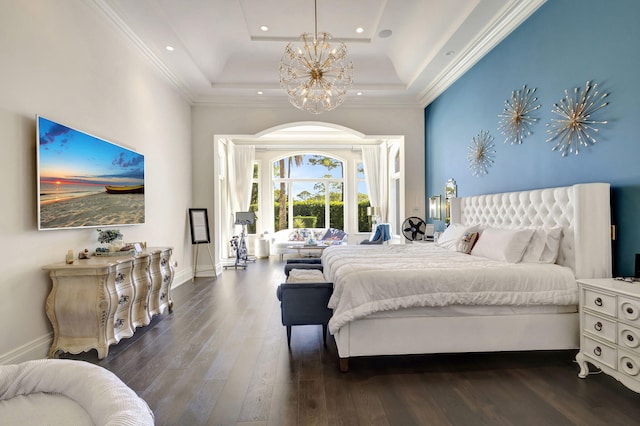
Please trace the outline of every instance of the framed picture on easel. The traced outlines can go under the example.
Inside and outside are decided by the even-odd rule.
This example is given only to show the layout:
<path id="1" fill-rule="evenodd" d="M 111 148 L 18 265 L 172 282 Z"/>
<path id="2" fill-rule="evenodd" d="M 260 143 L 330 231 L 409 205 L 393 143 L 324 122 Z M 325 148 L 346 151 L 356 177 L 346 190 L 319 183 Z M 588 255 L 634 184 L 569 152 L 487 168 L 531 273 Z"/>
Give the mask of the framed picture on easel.
<path id="1" fill-rule="evenodd" d="M 207 209 L 199 208 L 189 208 L 189 217 L 190 223 L 192 244 L 210 243 L 210 235 L 208 218 Z"/>

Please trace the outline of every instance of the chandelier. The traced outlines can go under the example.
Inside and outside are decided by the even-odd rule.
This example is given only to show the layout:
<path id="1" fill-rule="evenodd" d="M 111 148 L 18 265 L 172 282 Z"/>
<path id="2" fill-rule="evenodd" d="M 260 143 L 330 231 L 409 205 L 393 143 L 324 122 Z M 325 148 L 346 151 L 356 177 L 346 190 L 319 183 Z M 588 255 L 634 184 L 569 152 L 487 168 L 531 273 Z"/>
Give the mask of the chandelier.
<path id="1" fill-rule="evenodd" d="M 317 33 L 317 0 L 314 0 L 315 14 L 315 34 L 303 33 L 300 38 L 301 46 L 297 46 L 292 43 L 288 44 L 282 57 L 280 67 L 280 86 L 286 90 L 291 104 L 300 109 L 316 114 L 331 110 L 342 104 L 348 90 L 352 84 L 353 65 L 347 58 L 347 48 L 344 42 L 339 42 L 335 48 L 330 45 L 331 36 L 327 33 Z"/>

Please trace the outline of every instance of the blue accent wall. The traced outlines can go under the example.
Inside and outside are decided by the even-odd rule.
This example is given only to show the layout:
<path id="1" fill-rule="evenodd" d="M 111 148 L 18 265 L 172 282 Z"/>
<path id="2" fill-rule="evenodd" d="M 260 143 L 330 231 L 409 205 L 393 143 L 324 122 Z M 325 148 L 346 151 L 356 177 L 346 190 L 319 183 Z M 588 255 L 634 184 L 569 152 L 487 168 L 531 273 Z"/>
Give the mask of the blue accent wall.
<path id="1" fill-rule="evenodd" d="M 443 194 L 447 179 L 454 178 L 458 185 L 458 196 L 526 190 L 588 182 L 609 182 L 612 186 L 612 218 L 618 232 L 614 244 L 614 275 L 633 276 L 635 253 L 640 251 L 640 160 L 640 0 L 550 0 L 425 109 L 426 175 L 427 196 Z M 551 150 L 553 142 L 547 143 L 546 125 L 554 115 L 551 110 L 564 96 L 564 89 L 584 88 L 586 81 L 596 82 L 601 90 L 609 93 L 609 104 L 594 117 L 609 121 L 596 136 L 598 143 L 575 154 L 562 158 L 559 152 Z M 498 117 L 511 93 L 526 84 L 530 88 L 537 88 L 536 94 L 542 107 L 534 114 L 539 120 L 532 126 L 533 134 L 525 139 L 522 145 L 504 144 L 504 137 L 498 130 Z M 488 174 L 478 177 L 472 176 L 467 157 L 472 140 L 482 130 L 489 130 L 494 139 L 496 153 Z"/>

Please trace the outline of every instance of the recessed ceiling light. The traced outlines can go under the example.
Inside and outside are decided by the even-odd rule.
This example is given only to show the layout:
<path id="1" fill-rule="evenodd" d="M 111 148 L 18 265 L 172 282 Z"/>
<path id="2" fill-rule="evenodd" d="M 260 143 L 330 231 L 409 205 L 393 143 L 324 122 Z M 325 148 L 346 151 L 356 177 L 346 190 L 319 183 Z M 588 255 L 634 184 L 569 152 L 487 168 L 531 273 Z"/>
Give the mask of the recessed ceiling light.
<path id="1" fill-rule="evenodd" d="M 265 25 L 261 25 L 263 26 L 260 26 L 260 30 L 264 32 L 268 31 L 269 29 L 269 27 Z"/>
<path id="2" fill-rule="evenodd" d="M 166 50 L 171 52 L 175 50 L 173 46 L 169 45 L 165 46 L 165 48 Z"/>
<path id="3" fill-rule="evenodd" d="M 259 95 L 263 95 L 263 91 L 257 91 L 258 96 Z"/>
<path id="4" fill-rule="evenodd" d="M 356 95 L 358 96 L 360 96 L 364 93 L 362 92 L 357 92 Z"/>
<path id="5" fill-rule="evenodd" d="M 364 29 L 362 27 L 358 27 L 357 29 L 356 27 L 356 33 L 360 34 L 364 32 Z"/>
<path id="6" fill-rule="evenodd" d="M 392 30 L 388 29 L 384 29 L 379 32 L 378 35 L 381 38 L 387 38 L 391 36 L 392 34 Z"/>

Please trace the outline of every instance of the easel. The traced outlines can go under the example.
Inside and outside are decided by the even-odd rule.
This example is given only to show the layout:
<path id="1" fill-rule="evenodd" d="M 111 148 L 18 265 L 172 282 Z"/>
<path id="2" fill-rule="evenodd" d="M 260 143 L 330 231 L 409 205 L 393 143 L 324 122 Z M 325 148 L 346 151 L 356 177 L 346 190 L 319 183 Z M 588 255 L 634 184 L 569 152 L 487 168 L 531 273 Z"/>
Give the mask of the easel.
<path id="1" fill-rule="evenodd" d="M 236 250 L 235 263 L 228 265 L 223 265 L 224 270 L 225 269 L 233 267 L 235 269 L 241 268 L 246 269 L 248 260 L 249 261 L 255 262 L 256 258 L 252 256 L 248 256 L 248 251 L 246 245 L 246 225 L 255 223 L 255 212 L 236 212 L 236 218 L 235 225 L 242 225 L 240 237 L 235 245 Z"/>
<path id="2" fill-rule="evenodd" d="M 193 271 L 192 282 L 195 280 L 197 269 L 198 249 L 200 244 L 203 244 L 201 243 L 196 243 L 194 246 L 193 267 Z M 207 271 L 211 271 L 210 270 L 214 272 L 214 275 L 217 279 L 217 275 L 214 262 L 212 253 L 210 249 L 210 244 L 206 242 L 206 245 L 209 255 L 211 262 L 212 268 L 203 270 L 201 272 Z"/>
<path id="3" fill-rule="evenodd" d="M 192 244 L 194 245 L 193 252 L 193 259 L 192 282 L 195 280 L 197 270 L 198 250 L 200 244 L 207 244 L 207 248 L 211 262 L 212 269 L 207 269 L 202 271 L 207 271 L 211 270 L 214 272 L 214 276 L 217 277 L 213 256 L 210 247 L 210 237 L 208 221 L 207 209 L 201 209 L 189 208 L 189 215 L 191 231 Z"/>

